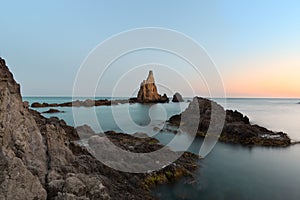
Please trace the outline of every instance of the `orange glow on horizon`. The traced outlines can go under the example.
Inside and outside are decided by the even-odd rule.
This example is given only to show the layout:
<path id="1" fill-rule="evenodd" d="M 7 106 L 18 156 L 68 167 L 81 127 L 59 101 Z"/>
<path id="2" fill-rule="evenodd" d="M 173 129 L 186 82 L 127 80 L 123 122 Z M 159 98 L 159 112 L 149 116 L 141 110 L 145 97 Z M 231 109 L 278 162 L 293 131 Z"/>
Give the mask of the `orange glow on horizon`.
<path id="1" fill-rule="evenodd" d="M 256 61 L 250 60 L 252 61 L 247 60 L 240 62 L 235 63 L 237 69 L 227 74 L 224 78 L 224 83 L 227 95 L 230 96 L 253 97 L 275 97 L 296 98 L 300 98 L 300 61 L 298 58 L 291 56 L 276 56 L 274 55 L 270 58 L 256 59 Z"/>

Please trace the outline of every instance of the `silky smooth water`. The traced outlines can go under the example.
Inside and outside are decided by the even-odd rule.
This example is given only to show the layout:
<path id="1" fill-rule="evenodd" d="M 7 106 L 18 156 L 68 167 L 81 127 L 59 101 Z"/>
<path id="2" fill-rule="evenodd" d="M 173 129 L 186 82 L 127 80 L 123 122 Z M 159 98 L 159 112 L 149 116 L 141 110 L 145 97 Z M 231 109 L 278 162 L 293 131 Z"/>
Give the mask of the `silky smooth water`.
<path id="1" fill-rule="evenodd" d="M 300 199 L 300 145 L 296 145 L 285 148 L 251 147 L 251 148 L 238 145 L 232 145 L 219 142 L 208 156 L 199 161 L 199 170 L 195 172 L 196 181 L 192 181 L 184 179 L 172 184 L 164 185 L 157 187 L 153 190 L 153 194 L 162 199 L 259 199 Z M 86 123 L 92 127 L 95 131 L 110 130 L 120 131 L 128 133 L 132 133 L 142 131 L 146 132 L 160 140 L 162 144 L 170 145 L 170 141 L 174 139 L 174 134 L 169 132 L 163 132 L 157 133 L 156 129 L 163 126 L 165 119 L 175 114 L 179 113 L 187 107 L 188 103 L 175 103 L 150 105 L 134 104 L 127 104 L 111 106 L 104 106 L 92 108 L 58 108 L 67 112 L 63 113 L 51 114 L 44 114 L 45 117 L 56 116 L 63 119 L 70 125 L 75 125 L 72 112 L 80 112 L 76 125 Z M 259 124 L 275 131 L 283 131 L 288 133 L 293 140 L 300 140 L 300 106 L 297 99 L 227 99 L 226 106 L 221 99 L 213 99 L 216 101 L 222 103 L 224 107 L 231 109 L 237 110 L 247 115 L 250 119 L 251 123 Z M 199 138 L 193 140 L 188 134 L 180 134 L 176 143 L 172 143 L 171 148 L 175 150 L 183 150 L 183 146 L 188 142 L 194 141 L 188 150 L 194 153 L 198 153 L 203 140 Z M 31 103 L 35 101 L 42 102 L 55 103 L 70 101 L 71 98 L 28 97 L 23 99 Z M 44 111 L 49 108 L 39 108 L 38 111 Z M 95 111 L 96 121 L 93 120 Z"/>

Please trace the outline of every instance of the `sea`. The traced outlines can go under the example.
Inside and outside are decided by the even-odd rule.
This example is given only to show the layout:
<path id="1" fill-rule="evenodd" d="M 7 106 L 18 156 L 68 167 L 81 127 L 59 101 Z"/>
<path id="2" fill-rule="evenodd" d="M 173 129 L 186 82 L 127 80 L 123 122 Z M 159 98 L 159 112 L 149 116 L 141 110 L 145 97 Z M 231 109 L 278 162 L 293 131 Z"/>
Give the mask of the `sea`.
<path id="1" fill-rule="evenodd" d="M 152 191 L 153 195 L 160 199 L 173 200 L 187 199 L 196 200 L 200 199 L 219 200 L 280 200 L 284 199 L 295 200 L 300 200 L 300 143 L 285 148 L 265 147 L 248 147 L 218 142 L 209 154 L 198 162 L 199 168 L 194 174 L 195 179 L 184 178 L 174 183 L 155 187 Z M 176 136 L 171 130 L 158 131 L 165 125 L 165 121 L 173 115 L 178 114 L 187 108 L 189 98 L 184 102 L 180 103 L 154 104 L 125 104 L 87 108 L 83 107 L 78 108 L 62 107 L 57 108 L 65 113 L 42 114 L 46 117 L 57 117 L 65 120 L 68 125 L 77 126 L 88 124 L 97 132 L 101 132 L 109 130 L 131 134 L 138 132 L 145 132 L 150 136 L 156 138 L 163 144 L 176 151 L 186 150 L 198 154 L 203 141 L 201 138 L 193 138 L 189 135 L 183 133 Z M 274 131 L 282 131 L 287 133 L 293 141 L 300 141 L 300 108 L 299 99 L 257 98 L 235 98 L 221 99 L 212 99 L 228 109 L 237 110 L 249 117 L 251 123 L 263 126 Z M 22 99 L 31 102 L 61 103 L 72 101 L 72 97 L 25 97 Z M 36 108 L 40 113 L 50 108 Z M 107 97 L 99 97 L 95 99 L 112 99 Z M 175 137 L 180 137 L 175 142 L 171 142 Z M 74 99 L 83 100 L 87 98 L 82 97 Z M 190 147 L 186 148 L 187 143 L 191 143 Z M 127 99 L 121 97 L 113 99 Z"/>

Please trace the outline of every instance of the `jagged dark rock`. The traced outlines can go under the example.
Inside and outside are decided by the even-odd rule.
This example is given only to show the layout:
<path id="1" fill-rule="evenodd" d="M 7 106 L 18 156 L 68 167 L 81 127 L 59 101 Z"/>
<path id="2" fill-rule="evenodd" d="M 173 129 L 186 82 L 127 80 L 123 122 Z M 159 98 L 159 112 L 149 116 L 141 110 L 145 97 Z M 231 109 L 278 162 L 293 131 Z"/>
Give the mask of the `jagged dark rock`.
<path id="1" fill-rule="evenodd" d="M 176 92 L 173 96 L 172 102 L 184 102 L 182 95 L 180 93 Z"/>
<path id="2" fill-rule="evenodd" d="M 74 200 L 103 199 L 154 199 L 149 190 L 150 186 L 161 183 L 159 178 L 163 177 L 167 177 L 169 182 L 178 176 L 189 175 L 191 171 L 197 168 L 196 163 L 197 157 L 190 153 L 185 153 L 173 164 L 166 167 L 159 171 L 155 172 L 140 174 L 132 174 L 118 171 L 108 167 L 93 157 L 85 147 L 80 145 L 78 132 L 85 133 L 85 138 L 98 138 L 102 135 L 96 135 L 89 127 L 85 126 L 75 129 L 56 117 L 45 118 L 38 112 L 28 108 L 28 103 L 23 103 L 20 93 L 20 87 L 13 78 L 6 65 L 4 60 L 0 58 L 0 199 L 11 200 L 61 200 L 70 199 Z M 112 132 L 105 133 L 116 145 L 129 150 L 134 146 L 134 151 L 141 152 L 163 148 L 154 139 L 148 138 L 138 138 L 124 134 L 119 134 Z"/>
<path id="3" fill-rule="evenodd" d="M 170 124 L 177 126 L 179 126 L 187 132 L 191 132 L 192 124 L 198 124 L 197 132 L 197 136 L 203 137 L 207 134 L 208 128 L 210 124 L 211 118 L 212 106 L 217 109 L 220 114 L 226 114 L 225 123 L 219 139 L 221 141 L 231 143 L 235 143 L 245 145 L 277 146 L 289 146 L 291 143 L 291 141 L 287 134 L 282 132 L 274 132 L 267 129 L 263 127 L 256 125 L 251 125 L 247 116 L 242 116 L 244 115 L 237 111 L 227 110 L 225 111 L 223 107 L 216 103 L 210 100 L 203 98 L 195 97 L 186 110 L 181 114 L 172 116 L 169 120 Z M 180 118 L 184 115 L 183 119 Z"/>
<path id="4" fill-rule="evenodd" d="M 141 103 L 164 103 L 169 102 L 169 99 L 165 93 L 162 97 L 160 94 L 158 94 L 157 88 L 155 84 L 154 76 L 152 71 L 150 69 L 148 76 L 146 80 L 143 80 L 143 81 L 140 86 L 137 97 L 137 101 Z"/>

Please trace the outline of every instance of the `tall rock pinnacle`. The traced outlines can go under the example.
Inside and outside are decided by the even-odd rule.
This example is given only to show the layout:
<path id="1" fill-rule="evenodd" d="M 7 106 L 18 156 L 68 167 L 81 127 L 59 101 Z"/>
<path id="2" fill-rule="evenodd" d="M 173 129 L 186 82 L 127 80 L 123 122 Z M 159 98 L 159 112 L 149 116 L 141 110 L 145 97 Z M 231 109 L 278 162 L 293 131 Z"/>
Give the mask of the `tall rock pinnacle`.
<path id="1" fill-rule="evenodd" d="M 146 80 L 142 80 L 144 81 L 141 83 L 137 98 L 138 102 L 145 103 L 153 103 L 158 102 L 162 103 L 169 102 L 169 100 L 165 93 L 162 97 L 157 91 L 157 88 L 155 84 L 154 77 L 152 70 L 150 70 L 148 76 Z"/>
<path id="2" fill-rule="evenodd" d="M 153 72 L 154 71 L 150 70 L 146 81 L 148 83 L 153 83 L 154 84 L 155 83 L 154 78 Z"/>

